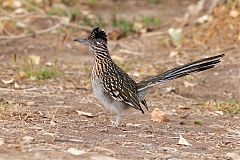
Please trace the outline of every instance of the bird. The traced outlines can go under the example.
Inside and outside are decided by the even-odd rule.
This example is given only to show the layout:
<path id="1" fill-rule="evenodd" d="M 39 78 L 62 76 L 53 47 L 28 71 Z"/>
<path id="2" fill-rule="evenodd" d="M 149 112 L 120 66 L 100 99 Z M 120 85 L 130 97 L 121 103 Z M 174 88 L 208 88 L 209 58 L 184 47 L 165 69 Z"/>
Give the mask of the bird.
<path id="1" fill-rule="evenodd" d="M 213 68 L 220 62 L 224 54 L 221 54 L 207 58 L 202 59 L 185 64 L 144 80 L 137 82 L 132 79 L 129 75 L 114 62 L 110 55 L 107 44 L 107 36 L 106 32 L 99 27 L 94 27 L 86 38 L 77 38 L 73 40 L 80 43 L 83 45 L 88 47 L 94 58 L 94 63 L 92 71 L 91 79 L 93 91 L 96 97 L 104 107 L 108 110 L 116 114 L 114 124 L 117 127 L 119 127 L 123 111 L 131 107 L 139 111 L 144 114 L 143 106 L 148 110 L 148 107 L 145 98 L 147 91 L 157 85 L 194 73 L 199 72 Z"/>

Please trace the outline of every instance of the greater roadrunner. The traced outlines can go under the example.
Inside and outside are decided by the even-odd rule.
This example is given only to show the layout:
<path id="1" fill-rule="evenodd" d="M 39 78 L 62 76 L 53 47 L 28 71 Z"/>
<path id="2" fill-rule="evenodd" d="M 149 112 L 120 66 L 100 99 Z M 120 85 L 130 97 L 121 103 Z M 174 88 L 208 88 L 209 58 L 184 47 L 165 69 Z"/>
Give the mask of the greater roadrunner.
<path id="1" fill-rule="evenodd" d="M 224 54 L 202 59 L 191 63 L 186 64 L 170 70 L 158 75 L 142 81 L 137 83 L 130 76 L 114 63 L 109 53 L 107 46 L 107 34 L 98 27 L 92 30 L 90 34 L 86 39 L 78 38 L 74 40 L 88 47 L 94 56 L 95 62 L 92 72 L 92 81 L 93 91 L 99 101 L 109 110 L 116 113 L 115 125 L 118 126 L 120 123 L 122 112 L 125 109 L 132 107 L 140 111 L 144 114 L 142 107 L 144 105 L 148 111 L 148 107 L 144 98 L 147 90 L 155 85 L 164 83 L 164 82 L 182 77 L 194 72 L 198 72 L 209 69 L 215 67 L 216 64 L 220 62 L 220 58 L 224 56 Z"/>

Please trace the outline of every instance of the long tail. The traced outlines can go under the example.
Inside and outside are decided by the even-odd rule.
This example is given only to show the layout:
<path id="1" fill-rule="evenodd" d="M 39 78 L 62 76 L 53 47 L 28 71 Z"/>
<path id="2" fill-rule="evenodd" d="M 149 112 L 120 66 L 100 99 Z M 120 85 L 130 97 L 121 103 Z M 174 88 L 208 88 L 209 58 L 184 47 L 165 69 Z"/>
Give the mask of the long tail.
<path id="1" fill-rule="evenodd" d="M 155 85 L 163 83 L 167 81 L 179 78 L 191 74 L 189 73 L 200 72 L 214 67 L 216 67 L 214 66 L 220 62 L 220 58 L 224 56 L 224 54 L 220 54 L 222 55 L 213 56 L 213 57 L 206 58 L 186 64 L 168 71 L 161 74 L 153 77 L 149 79 L 145 80 L 142 81 L 137 84 L 137 91 L 140 92 L 144 91 L 149 88 Z"/>

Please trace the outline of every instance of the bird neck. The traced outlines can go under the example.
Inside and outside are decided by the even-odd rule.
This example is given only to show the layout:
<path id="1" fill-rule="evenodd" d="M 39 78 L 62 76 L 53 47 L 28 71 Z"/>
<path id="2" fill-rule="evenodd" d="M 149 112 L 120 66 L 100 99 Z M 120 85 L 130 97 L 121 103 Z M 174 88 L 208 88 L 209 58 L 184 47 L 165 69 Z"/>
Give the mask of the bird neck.
<path id="1" fill-rule="evenodd" d="M 99 76 L 107 72 L 111 69 L 111 65 L 112 67 L 114 63 L 112 60 L 112 59 L 109 54 L 108 55 L 104 56 L 106 55 L 102 56 L 95 56 L 93 71 L 93 75 L 98 76 Z"/>
<path id="2" fill-rule="evenodd" d="M 108 51 L 109 50 L 107 50 L 103 52 L 101 51 L 95 51 L 93 52 L 95 59 L 95 60 L 100 61 L 111 60 L 111 57 Z"/>
<path id="3" fill-rule="evenodd" d="M 95 56 L 95 60 L 94 58 L 95 65 L 100 66 L 104 66 L 108 67 L 111 63 L 113 63 L 112 59 L 109 54 L 108 56 L 104 57 Z"/>
<path id="4" fill-rule="evenodd" d="M 111 59 L 108 49 L 107 44 L 103 44 L 99 45 L 94 45 L 90 47 L 90 49 L 95 57 L 95 59 L 100 60 Z"/>

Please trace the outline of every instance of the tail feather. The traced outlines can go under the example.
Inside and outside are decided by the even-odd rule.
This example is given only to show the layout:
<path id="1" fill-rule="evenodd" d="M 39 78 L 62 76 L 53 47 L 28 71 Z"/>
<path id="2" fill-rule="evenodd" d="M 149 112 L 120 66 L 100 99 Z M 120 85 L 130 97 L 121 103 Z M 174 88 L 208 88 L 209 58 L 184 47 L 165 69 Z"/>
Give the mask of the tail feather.
<path id="1" fill-rule="evenodd" d="M 203 66 L 198 68 L 194 68 L 190 70 L 186 70 L 186 71 L 173 74 L 174 75 L 167 76 L 163 79 L 161 79 L 165 81 L 167 80 L 171 80 L 185 76 L 190 74 L 191 73 L 203 71 L 214 67 L 216 65 L 214 64 L 210 64 L 212 65 Z"/>
<path id="2" fill-rule="evenodd" d="M 137 88 L 138 92 L 144 91 L 149 88 L 158 84 L 164 83 L 164 82 L 182 77 L 190 74 L 195 72 L 199 72 L 212 68 L 214 68 L 216 64 L 217 64 L 220 62 L 220 58 L 224 56 L 224 54 L 220 54 L 222 55 L 213 56 L 213 57 L 206 58 L 189 63 L 173 69 L 156 76 L 153 77 L 149 79 L 145 80 L 142 81 L 137 84 Z"/>
<path id="3" fill-rule="evenodd" d="M 221 55 L 214 56 L 212 57 L 206 58 L 192 62 L 181 66 L 173 69 L 166 72 L 165 71 L 165 75 L 166 73 L 173 74 L 176 72 L 181 72 L 179 71 L 190 69 L 194 67 L 196 67 L 200 65 L 203 65 L 208 62 L 212 62 L 212 60 L 217 60 L 215 59 L 221 60 L 217 58 L 219 58 L 224 56 L 223 54 Z"/>

